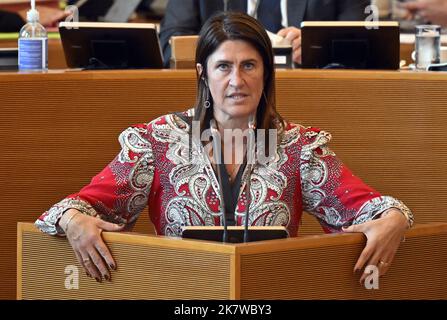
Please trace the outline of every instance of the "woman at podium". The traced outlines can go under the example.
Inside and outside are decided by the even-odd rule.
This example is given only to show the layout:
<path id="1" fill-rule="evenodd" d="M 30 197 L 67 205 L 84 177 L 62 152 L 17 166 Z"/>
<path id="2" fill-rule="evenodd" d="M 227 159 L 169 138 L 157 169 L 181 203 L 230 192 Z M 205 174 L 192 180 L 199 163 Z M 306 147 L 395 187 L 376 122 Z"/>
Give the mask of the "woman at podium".
<path id="1" fill-rule="evenodd" d="M 223 13 L 209 20 L 201 31 L 196 53 L 197 73 L 197 99 L 194 108 L 181 113 L 164 115 L 148 123 L 133 126 L 123 131 L 119 137 L 121 152 L 86 187 L 56 204 L 38 218 L 36 224 L 43 232 L 53 235 L 66 235 L 80 263 L 90 275 L 99 281 L 110 278 L 110 269 L 117 267 L 101 236 L 102 231 L 118 231 L 131 229 L 146 205 L 158 235 L 180 236 L 183 226 L 243 225 L 246 212 L 250 226 L 285 226 L 291 236 L 297 236 L 303 210 L 317 217 L 325 232 L 364 232 L 369 240 L 354 269 L 360 269 L 367 265 L 378 265 L 382 274 L 387 271 L 405 232 L 413 223 L 412 213 L 400 200 L 381 194 L 364 183 L 346 167 L 328 146 L 331 136 L 328 132 L 312 127 L 305 127 L 285 120 L 276 112 L 274 59 L 270 40 L 263 27 L 253 18 L 243 13 Z"/>

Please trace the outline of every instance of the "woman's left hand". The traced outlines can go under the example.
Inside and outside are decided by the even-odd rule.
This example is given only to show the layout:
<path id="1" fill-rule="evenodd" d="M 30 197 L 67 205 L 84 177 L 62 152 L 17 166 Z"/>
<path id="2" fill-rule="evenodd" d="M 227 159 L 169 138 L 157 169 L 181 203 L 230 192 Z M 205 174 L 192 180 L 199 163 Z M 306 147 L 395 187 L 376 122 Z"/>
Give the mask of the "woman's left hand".
<path id="1" fill-rule="evenodd" d="M 373 265 L 378 267 L 380 275 L 384 275 L 388 270 L 392 262 L 405 233 L 409 226 L 407 219 L 399 210 L 393 208 L 384 212 L 380 218 L 360 224 L 342 228 L 343 231 L 349 233 L 356 233 L 361 232 L 365 234 L 367 238 L 367 242 L 354 268 L 354 272 L 358 271 L 369 265 Z M 359 282 L 363 283 L 365 279 L 369 274 L 363 273 Z"/>

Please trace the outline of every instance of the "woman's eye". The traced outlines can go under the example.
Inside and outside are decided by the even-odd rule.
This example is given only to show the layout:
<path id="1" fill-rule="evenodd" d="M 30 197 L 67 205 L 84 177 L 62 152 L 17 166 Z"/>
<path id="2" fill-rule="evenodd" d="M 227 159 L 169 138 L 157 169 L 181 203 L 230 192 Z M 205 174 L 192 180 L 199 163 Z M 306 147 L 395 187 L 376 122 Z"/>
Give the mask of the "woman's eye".
<path id="1" fill-rule="evenodd" d="M 222 71 L 225 71 L 229 69 L 229 65 L 227 64 L 220 64 L 219 66 L 218 64 L 218 69 Z"/>
<path id="2" fill-rule="evenodd" d="M 244 66 L 244 67 L 246 70 L 250 70 L 254 69 L 255 65 L 252 63 L 246 63 Z"/>

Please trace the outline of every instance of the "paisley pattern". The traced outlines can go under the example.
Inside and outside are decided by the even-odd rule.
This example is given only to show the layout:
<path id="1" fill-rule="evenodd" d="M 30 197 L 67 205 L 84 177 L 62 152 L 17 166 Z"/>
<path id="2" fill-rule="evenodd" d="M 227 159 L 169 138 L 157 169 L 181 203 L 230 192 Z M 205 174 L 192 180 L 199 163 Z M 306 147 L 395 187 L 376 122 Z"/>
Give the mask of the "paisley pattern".
<path id="1" fill-rule="evenodd" d="M 219 184 L 208 157 L 207 157 L 202 144 L 192 143 L 192 161 L 188 158 L 189 154 L 188 125 L 172 114 L 166 117 L 163 123 L 154 123 L 152 135 L 157 141 L 168 145 L 166 157 L 175 165 L 169 173 L 170 183 L 174 188 L 176 196 L 170 200 L 165 209 L 165 217 L 166 223 L 163 234 L 180 235 L 182 226 L 189 225 L 215 225 L 216 217 L 220 219 L 220 197 Z M 287 186 L 287 178 L 280 170 L 281 166 L 288 160 L 284 149 L 287 143 L 291 143 L 290 140 L 297 139 L 299 134 L 288 138 L 285 143 L 281 143 L 277 150 L 276 161 L 263 165 L 259 164 L 255 166 L 251 175 L 251 198 L 249 222 L 253 225 L 279 225 L 288 226 L 290 215 L 287 205 L 280 200 L 282 194 Z M 246 203 L 242 203 L 242 196 L 245 200 L 245 182 L 241 187 L 239 205 L 235 215 L 243 220 Z M 217 199 L 218 205 L 210 207 L 207 195 Z M 248 172 L 244 172 L 242 181 L 246 181 Z M 216 220 L 221 224 L 221 219 Z"/>
<path id="2" fill-rule="evenodd" d="M 34 224 L 42 231 L 48 234 L 53 235 L 64 235 L 64 232 L 56 223 L 64 212 L 71 208 L 76 209 L 80 211 L 85 214 L 92 216 L 96 216 L 97 212 L 92 207 L 89 203 L 78 198 L 67 198 L 54 205 L 39 218 Z"/>
<path id="3" fill-rule="evenodd" d="M 221 225 L 221 204 L 219 184 L 203 144 L 195 140 L 190 142 L 191 125 L 182 117 L 172 114 L 156 119 L 149 123 L 128 128 L 120 136 L 121 151 L 115 159 L 84 188 L 78 193 L 68 197 L 52 207 L 37 220 L 36 224 L 42 231 L 52 234 L 63 234 L 57 226 L 58 219 L 68 208 L 75 208 L 82 212 L 108 221 L 121 222 L 133 225 L 143 209 L 148 205 L 151 218 L 159 235 L 179 236 L 183 226 Z M 242 226 L 247 204 L 245 182 L 250 174 L 249 225 L 268 226 L 279 225 L 286 226 L 291 236 L 296 235 L 303 210 L 315 216 L 326 232 L 338 232 L 342 226 L 360 223 L 376 218 L 383 212 L 392 207 L 400 209 L 412 221 L 411 211 L 401 202 L 391 197 L 382 196 L 353 175 L 327 146 L 332 136 L 324 131 L 288 123 L 284 129 L 278 131 L 278 140 L 274 160 L 266 163 L 255 163 L 250 173 L 248 165 L 243 175 L 235 216 L 236 223 Z M 185 116 L 192 115 L 190 110 Z"/>
<path id="4" fill-rule="evenodd" d="M 332 137 L 329 133 L 322 131 L 318 132 L 311 131 L 306 133 L 306 137 L 313 142 L 303 146 L 301 154 L 301 165 L 300 169 L 303 198 L 303 209 L 309 212 L 315 213 L 320 203 L 331 193 L 338 187 L 338 183 L 341 171 L 341 165 L 337 160 L 334 153 L 326 146 Z M 329 220 L 335 223 L 334 218 Z M 327 213 L 333 212 L 330 209 Z"/>
<path id="5" fill-rule="evenodd" d="M 363 223 L 373 219 L 377 218 L 381 213 L 390 208 L 397 208 L 406 216 L 409 221 L 409 225 L 412 226 L 414 222 L 414 217 L 410 210 L 400 201 L 392 197 L 387 196 L 380 197 L 374 198 L 369 201 L 365 203 L 356 215 L 355 222 L 357 224 Z"/>
<path id="6" fill-rule="evenodd" d="M 112 162 L 109 166 L 113 174 L 118 178 L 114 180 L 118 183 L 125 183 L 131 191 L 125 204 L 126 212 L 133 216 L 133 219 L 127 221 L 132 224 L 139 215 L 142 210 L 147 206 L 149 193 L 153 180 L 155 170 L 153 160 L 153 154 L 150 142 L 145 138 L 146 130 L 139 128 L 129 128 L 120 135 L 119 139 L 122 149 L 118 156 L 116 162 Z"/>

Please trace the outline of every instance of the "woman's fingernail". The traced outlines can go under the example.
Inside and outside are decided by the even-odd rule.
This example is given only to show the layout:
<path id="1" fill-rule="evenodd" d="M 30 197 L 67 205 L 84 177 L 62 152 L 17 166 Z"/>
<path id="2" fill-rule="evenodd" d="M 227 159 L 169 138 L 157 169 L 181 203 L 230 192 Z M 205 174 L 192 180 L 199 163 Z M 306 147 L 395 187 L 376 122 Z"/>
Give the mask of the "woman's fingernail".
<path id="1" fill-rule="evenodd" d="M 110 276 L 106 274 L 107 275 L 104 275 L 105 280 L 108 281 L 110 280 Z"/>
<path id="2" fill-rule="evenodd" d="M 114 264 L 110 264 L 109 266 L 112 270 L 116 270 L 116 266 Z"/>
<path id="3" fill-rule="evenodd" d="M 102 279 L 97 277 L 95 278 L 97 282 L 102 282 Z"/>

